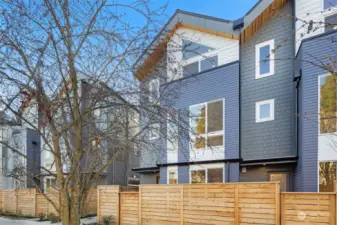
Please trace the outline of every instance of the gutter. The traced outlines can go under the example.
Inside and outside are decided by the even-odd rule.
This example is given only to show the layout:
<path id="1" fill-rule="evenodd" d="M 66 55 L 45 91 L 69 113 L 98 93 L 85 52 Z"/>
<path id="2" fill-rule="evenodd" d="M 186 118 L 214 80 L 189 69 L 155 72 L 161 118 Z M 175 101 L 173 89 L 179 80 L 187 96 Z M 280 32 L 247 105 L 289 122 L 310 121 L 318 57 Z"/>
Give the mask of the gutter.
<path id="1" fill-rule="evenodd" d="M 243 160 L 240 158 L 235 158 L 233 159 L 227 159 L 213 160 L 199 161 L 185 162 L 169 163 L 157 164 L 158 167 L 173 166 L 180 166 L 193 165 L 204 164 L 221 163 L 237 162 L 241 162 Z"/>

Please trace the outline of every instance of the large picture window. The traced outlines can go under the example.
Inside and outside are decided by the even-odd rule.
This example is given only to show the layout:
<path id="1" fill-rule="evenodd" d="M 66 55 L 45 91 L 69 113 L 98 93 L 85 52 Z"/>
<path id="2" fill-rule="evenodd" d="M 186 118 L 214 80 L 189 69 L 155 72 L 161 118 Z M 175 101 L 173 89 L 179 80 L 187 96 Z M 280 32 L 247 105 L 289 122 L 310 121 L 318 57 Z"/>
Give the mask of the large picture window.
<path id="1" fill-rule="evenodd" d="M 211 183 L 223 183 L 224 179 L 224 171 L 223 166 L 205 165 L 204 166 L 200 166 L 200 168 L 191 168 L 190 173 L 190 183 L 194 184 Z"/>
<path id="2" fill-rule="evenodd" d="M 336 110 L 337 105 L 336 102 L 336 77 L 331 75 L 327 75 L 319 77 L 319 87 L 320 93 L 319 107 L 320 127 L 320 133 L 323 134 L 328 133 L 332 133 L 337 131 Z"/>
<path id="3" fill-rule="evenodd" d="M 336 179 L 336 162 L 320 162 L 319 165 L 319 191 L 322 192 L 334 192 L 334 183 Z"/>
<path id="4" fill-rule="evenodd" d="M 223 147 L 224 131 L 224 104 L 223 100 L 218 100 L 214 101 L 196 105 L 190 107 L 190 125 L 192 130 L 191 137 L 193 149 L 204 149 L 207 147 Z"/>

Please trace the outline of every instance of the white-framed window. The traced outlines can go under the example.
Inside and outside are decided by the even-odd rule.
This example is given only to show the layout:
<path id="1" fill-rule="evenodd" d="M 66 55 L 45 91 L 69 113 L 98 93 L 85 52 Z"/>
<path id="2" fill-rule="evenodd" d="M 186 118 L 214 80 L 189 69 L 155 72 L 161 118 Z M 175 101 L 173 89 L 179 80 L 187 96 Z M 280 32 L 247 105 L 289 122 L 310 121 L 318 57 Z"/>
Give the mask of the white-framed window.
<path id="1" fill-rule="evenodd" d="M 178 167 L 176 166 L 170 166 L 169 168 L 168 166 L 167 173 L 167 184 L 178 184 Z"/>
<path id="2" fill-rule="evenodd" d="M 326 16 L 325 19 L 325 32 L 334 31 L 332 30 L 337 30 L 337 13 L 334 14 L 329 16 Z M 337 12 L 337 7 L 336 10 Z"/>
<path id="3" fill-rule="evenodd" d="M 269 99 L 271 100 L 259 101 L 261 102 L 256 102 L 256 123 L 270 121 L 274 120 L 274 104 L 275 100 L 273 99 Z"/>
<path id="4" fill-rule="evenodd" d="M 337 165 L 336 161 L 322 161 L 317 163 L 319 168 L 318 167 L 319 177 L 318 175 L 319 183 L 319 192 L 334 192 L 334 184 L 337 178 L 336 174 L 337 174 Z"/>
<path id="5" fill-rule="evenodd" d="M 274 51 L 275 46 L 274 41 L 273 39 L 256 45 L 255 51 L 256 55 L 256 64 L 255 62 L 256 73 L 255 78 L 257 79 L 267 77 L 273 75 L 275 70 Z"/>
<path id="6" fill-rule="evenodd" d="M 335 76 L 328 74 L 319 76 L 318 80 L 319 88 L 319 107 L 318 105 L 319 113 L 319 134 L 333 133 L 337 132 L 337 102 L 336 98 L 337 94 L 336 87 L 337 89 L 337 80 Z"/>
<path id="7" fill-rule="evenodd" d="M 222 163 L 218 164 L 213 164 L 195 165 L 191 165 L 190 168 L 190 183 L 193 184 L 214 183 L 223 183 L 224 181 L 224 165 L 225 164 Z"/>
<path id="8" fill-rule="evenodd" d="M 196 57 L 196 59 L 194 60 L 190 60 L 183 65 L 183 76 L 187 76 L 195 74 L 201 72 L 217 67 L 219 64 L 218 59 L 218 55 L 214 55 L 212 56 L 206 56 Z"/>
<path id="9" fill-rule="evenodd" d="M 158 78 L 154 79 L 153 78 L 150 82 L 149 80 L 149 88 L 148 86 L 149 94 L 149 102 L 153 103 L 155 102 L 159 102 L 160 92 L 160 82 Z"/>
<path id="10" fill-rule="evenodd" d="M 190 107 L 190 126 L 192 130 L 190 137 L 192 141 L 192 148 L 195 150 L 217 147 L 224 147 L 224 101 L 225 100 L 222 99 L 191 106 Z"/>
<path id="11" fill-rule="evenodd" d="M 158 123 L 152 123 L 154 124 L 150 124 L 149 127 L 149 140 L 155 140 L 160 138 L 160 124 Z"/>

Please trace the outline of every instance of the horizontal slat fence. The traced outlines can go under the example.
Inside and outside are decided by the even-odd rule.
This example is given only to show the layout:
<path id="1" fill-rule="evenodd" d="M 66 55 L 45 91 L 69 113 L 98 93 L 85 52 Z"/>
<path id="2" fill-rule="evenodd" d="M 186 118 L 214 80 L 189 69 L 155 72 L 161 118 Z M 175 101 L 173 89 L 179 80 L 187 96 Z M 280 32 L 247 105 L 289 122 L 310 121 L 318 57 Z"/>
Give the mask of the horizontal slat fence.
<path id="1" fill-rule="evenodd" d="M 22 215 L 23 216 L 38 217 L 40 213 L 44 213 L 46 216 L 50 213 L 57 214 L 56 210 L 50 202 L 46 199 L 45 195 L 50 199 L 58 206 L 59 199 L 58 196 L 58 192 L 55 190 L 48 190 L 48 193 L 45 194 L 37 192 L 36 189 L 22 189 L 18 190 L 0 190 L 0 208 L 1 212 L 8 214 Z M 90 190 L 85 204 L 84 212 L 83 216 L 93 215 L 97 215 L 97 189 L 92 189 L 94 190 Z"/>
<path id="2" fill-rule="evenodd" d="M 280 225 L 280 185 L 276 182 L 269 183 L 238 183 L 216 184 L 194 184 L 172 185 L 141 185 L 138 192 L 122 192 L 118 187 L 110 186 L 100 186 L 98 189 L 98 208 L 99 210 L 98 217 L 101 222 L 104 216 L 113 216 L 115 219 L 114 224 L 127 225 L 224 225 L 273 224 Z"/>
<path id="3" fill-rule="evenodd" d="M 282 225 L 332 225 L 336 225 L 336 193 L 281 193 L 282 202 Z"/>

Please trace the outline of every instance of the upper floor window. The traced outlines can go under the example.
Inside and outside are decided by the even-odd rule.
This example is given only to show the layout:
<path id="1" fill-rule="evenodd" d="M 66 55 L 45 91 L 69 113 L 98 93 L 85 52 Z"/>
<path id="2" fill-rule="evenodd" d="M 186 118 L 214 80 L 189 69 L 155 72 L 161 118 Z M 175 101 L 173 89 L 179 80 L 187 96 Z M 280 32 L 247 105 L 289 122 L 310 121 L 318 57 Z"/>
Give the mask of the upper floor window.
<path id="1" fill-rule="evenodd" d="M 217 100 L 211 102 L 199 104 L 194 106 L 190 106 L 190 111 L 191 117 L 190 122 L 190 126 L 193 132 L 191 136 L 193 149 L 205 149 L 206 146 L 211 147 L 223 147 L 224 131 L 224 104 L 223 100 Z"/>
<path id="2" fill-rule="evenodd" d="M 269 121 L 274 120 L 274 99 L 270 99 L 272 100 L 260 101 L 262 102 L 256 102 L 256 123 Z"/>
<path id="3" fill-rule="evenodd" d="M 183 39 L 182 41 L 183 43 L 183 49 L 182 47 L 183 55 L 183 59 L 186 60 L 190 59 L 191 58 L 202 55 L 206 53 L 214 50 L 215 49 L 198 43 Z"/>
<path id="4" fill-rule="evenodd" d="M 188 64 L 183 66 L 183 75 L 186 76 L 195 74 L 201 72 L 205 71 L 218 66 L 218 56 L 216 55 L 217 56 L 207 57 L 202 57 L 195 62 Z"/>
<path id="5" fill-rule="evenodd" d="M 320 91 L 319 95 L 320 95 L 319 105 L 320 127 L 320 132 L 321 134 L 328 133 L 332 133 L 337 131 L 337 127 L 336 112 L 337 114 L 336 106 L 337 108 L 336 99 L 336 77 L 331 75 L 325 75 L 319 77 L 319 81 Z"/>
<path id="6" fill-rule="evenodd" d="M 328 32 L 333 30 L 337 30 L 337 14 L 330 16 L 326 18 L 325 19 L 325 31 Z"/>
<path id="7" fill-rule="evenodd" d="M 332 7 L 337 7 L 337 0 L 323 0 L 324 10 Z"/>
<path id="8" fill-rule="evenodd" d="M 273 53 L 274 47 L 274 40 L 271 40 L 264 42 L 257 45 L 255 50 L 256 54 L 256 68 L 256 79 L 257 79 L 269 76 L 274 74 L 274 51 Z"/>
<path id="9" fill-rule="evenodd" d="M 149 102 L 154 103 L 154 102 L 158 102 L 159 101 L 160 93 L 160 86 L 159 79 L 152 79 L 149 83 L 149 89 L 148 87 L 149 93 Z"/>

